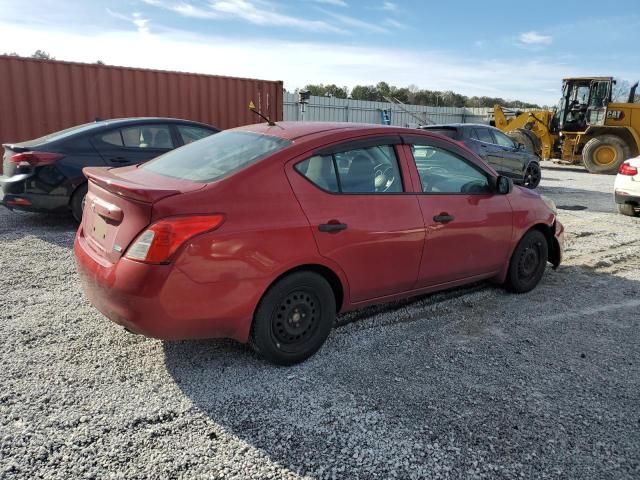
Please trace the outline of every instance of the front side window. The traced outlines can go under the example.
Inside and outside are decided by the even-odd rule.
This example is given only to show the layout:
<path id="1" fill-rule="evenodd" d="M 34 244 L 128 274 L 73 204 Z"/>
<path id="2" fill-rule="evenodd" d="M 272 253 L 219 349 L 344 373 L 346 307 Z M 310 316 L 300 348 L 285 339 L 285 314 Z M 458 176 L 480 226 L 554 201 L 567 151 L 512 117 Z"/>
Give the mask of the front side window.
<path id="1" fill-rule="evenodd" d="M 122 128 L 121 131 L 123 142 L 125 147 L 135 148 L 172 149 L 174 147 L 171 137 L 170 130 L 168 125 L 154 125 L 142 125 Z"/>
<path id="2" fill-rule="evenodd" d="M 367 193 L 371 194 L 398 193 L 403 191 L 402 180 L 395 151 L 393 145 L 381 145 L 371 147 L 355 149 L 324 156 L 316 156 L 299 163 L 295 166 L 296 170 L 322 189 L 336 193 Z"/>
<path id="3" fill-rule="evenodd" d="M 497 144 L 503 147 L 510 148 L 515 148 L 515 146 L 513 140 L 506 135 L 499 131 L 494 131 L 493 133 L 496 140 Z"/>
<path id="4" fill-rule="evenodd" d="M 285 148 L 292 143 L 288 140 L 252 132 L 234 131 L 224 131 L 169 152 L 149 162 L 143 164 L 138 168 L 143 168 L 165 176 L 205 183 L 221 179 L 245 167 L 271 155 Z"/>
<path id="5" fill-rule="evenodd" d="M 424 193 L 461 194 L 485 194 L 491 191 L 488 177 L 484 172 L 469 163 L 461 157 L 445 149 L 429 145 L 416 145 L 411 146 Z"/>

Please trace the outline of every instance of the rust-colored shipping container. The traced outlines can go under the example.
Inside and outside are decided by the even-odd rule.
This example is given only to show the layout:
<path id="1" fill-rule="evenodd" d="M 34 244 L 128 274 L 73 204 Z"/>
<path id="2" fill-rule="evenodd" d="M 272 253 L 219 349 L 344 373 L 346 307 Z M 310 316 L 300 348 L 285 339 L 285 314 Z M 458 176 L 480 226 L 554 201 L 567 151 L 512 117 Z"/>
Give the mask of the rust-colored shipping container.
<path id="1" fill-rule="evenodd" d="M 0 55 L 0 143 L 24 141 L 75 125 L 99 119 L 146 116 L 174 117 L 204 122 L 224 129 L 263 121 L 247 108 L 252 100 L 257 108 L 275 120 L 283 120 L 283 82 L 111 66 L 25 58 Z"/>

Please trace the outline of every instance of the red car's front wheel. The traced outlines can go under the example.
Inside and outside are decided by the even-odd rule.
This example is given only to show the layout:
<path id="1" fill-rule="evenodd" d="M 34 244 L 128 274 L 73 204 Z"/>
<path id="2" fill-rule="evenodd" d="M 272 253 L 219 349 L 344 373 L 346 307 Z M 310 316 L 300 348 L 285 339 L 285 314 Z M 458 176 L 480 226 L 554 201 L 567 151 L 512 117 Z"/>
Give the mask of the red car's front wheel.
<path id="1" fill-rule="evenodd" d="M 505 285 L 508 290 L 517 293 L 524 293 L 534 289 L 541 279 L 544 273 L 548 259 L 548 246 L 547 241 L 543 233 L 537 230 L 531 230 L 525 234 L 516 247 L 511 259 Z"/>

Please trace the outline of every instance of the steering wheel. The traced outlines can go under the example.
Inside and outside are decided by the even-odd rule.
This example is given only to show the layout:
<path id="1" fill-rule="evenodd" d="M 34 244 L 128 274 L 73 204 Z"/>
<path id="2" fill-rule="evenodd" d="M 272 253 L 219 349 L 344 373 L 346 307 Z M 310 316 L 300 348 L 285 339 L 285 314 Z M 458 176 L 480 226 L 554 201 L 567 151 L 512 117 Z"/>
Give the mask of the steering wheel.
<path id="1" fill-rule="evenodd" d="M 468 193 L 475 194 L 486 193 L 486 189 L 482 182 L 474 180 L 464 184 L 461 188 L 461 193 Z"/>
<path id="2" fill-rule="evenodd" d="M 392 166 L 381 163 L 374 167 L 375 177 L 374 183 L 376 192 L 387 192 L 395 182 L 396 178 L 394 170 Z"/>

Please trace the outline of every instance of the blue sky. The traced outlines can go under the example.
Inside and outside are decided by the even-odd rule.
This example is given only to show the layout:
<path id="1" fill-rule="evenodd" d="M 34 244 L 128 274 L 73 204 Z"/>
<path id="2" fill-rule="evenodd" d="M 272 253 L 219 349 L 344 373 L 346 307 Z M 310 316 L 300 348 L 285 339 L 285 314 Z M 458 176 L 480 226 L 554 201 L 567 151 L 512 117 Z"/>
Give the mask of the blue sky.
<path id="1" fill-rule="evenodd" d="M 109 64 L 283 80 L 290 91 L 309 83 L 336 83 L 340 85 L 373 84 L 383 80 L 395 85 L 455 91 L 468 95 L 484 95 L 554 104 L 558 97 L 562 77 L 577 75 L 611 75 L 630 80 L 640 79 L 640 12 L 637 1 L 568 1 L 504 2 L 490 1 L 448 2 L 424 0 L 135 0 L 108 1 L 0 0 L 0 52 L 31 53 L 40 47 L 59 59 L 90 62 L 100 59 Z"/>

